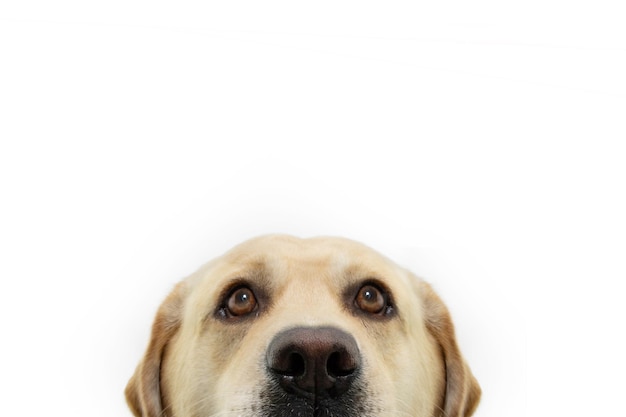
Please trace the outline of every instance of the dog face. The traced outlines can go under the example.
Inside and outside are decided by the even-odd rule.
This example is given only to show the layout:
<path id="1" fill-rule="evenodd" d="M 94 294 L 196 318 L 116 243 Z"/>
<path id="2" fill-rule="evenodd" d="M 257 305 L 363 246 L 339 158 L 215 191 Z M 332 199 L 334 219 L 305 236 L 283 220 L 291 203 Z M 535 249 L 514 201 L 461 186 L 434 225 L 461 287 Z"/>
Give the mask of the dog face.
<path id="1" fill-rule="evenodd" d="M 205 266 L 178 285 L 162 304 L 156 316 L 148 349 L 126 389 L 127 401 L 135 416 L 206 417 L 220 416 L 273 417 L 398 417 L 471 416 L 478 403 L 481 390 L 459 352 L 448 310 L 428 285 L 367 247 L 345 239 L 331 238 L 298 239 L 286 236 L 268 236 L 246 242 Z"/>

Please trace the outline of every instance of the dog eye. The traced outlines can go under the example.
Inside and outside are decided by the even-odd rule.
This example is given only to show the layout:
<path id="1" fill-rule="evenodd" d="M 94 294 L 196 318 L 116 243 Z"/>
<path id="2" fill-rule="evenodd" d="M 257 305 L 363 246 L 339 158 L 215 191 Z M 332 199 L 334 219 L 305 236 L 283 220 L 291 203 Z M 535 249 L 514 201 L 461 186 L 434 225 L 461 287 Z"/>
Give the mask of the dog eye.
<path id="1" fill-rule="evenodd" d="M 386 311 L 387 303 L 386 294 L 384 294 L 382 290 L 370 284 L 366 284 L 360 289 L 356 297 L 355 302 L 358 308 L 367 313 L 374 314 L 382 314 Z"/>
<path id="2" fill-rule="evenodd" d="M 255 310 L 257 303 L 255 296 L 251 289 L 247 287 L 241 287 L 232 292 L 232 293 L 229 297 L 226 306 L 228 313 L 232 316 L 242 316 L 250 313 Z"/>

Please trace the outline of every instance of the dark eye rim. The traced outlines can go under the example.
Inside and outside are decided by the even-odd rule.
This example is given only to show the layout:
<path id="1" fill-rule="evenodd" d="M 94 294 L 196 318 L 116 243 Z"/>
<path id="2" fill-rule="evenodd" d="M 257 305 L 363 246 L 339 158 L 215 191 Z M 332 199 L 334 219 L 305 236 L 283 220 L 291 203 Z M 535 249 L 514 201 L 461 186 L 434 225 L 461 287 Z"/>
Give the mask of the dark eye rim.
<path id="1" fill-rule="evenodd" d="M 369 318 L 374 320 L 378 319 L 385 320 L 395 316 L 397 313 L 392 294 L 388 287 L 379 280 L 374 278 L 370 278 L 358 282 L 348 288 L 345 294 L 346 301 L 353 314 Z M 385 303 L 380 312 L 374 313 L 362 310 L 358 304 L 357 299 L 362 289 L 367 286 L 373 287 L 379 291 L 383 297 Z"/>
<path id="2" fill-rule="evenodd" d="M 264 292 L 245 280 L 237 280 L 224 288 L 219 298 L 220 302 L 219 302 L 214 315 L 218 319 L 223 321 L 234 322 L 243 321 L 252 318 L 257 317 L 260 313 L 262 306 L 262 299 L 264 299 Z M 228 306 L 229 300 L 235 293 L 244 288 L 248 288 L 255 298 L 256 303 L 253 309 L 248 313 L 240 315 L 235 315 L 231 313 Z"/>

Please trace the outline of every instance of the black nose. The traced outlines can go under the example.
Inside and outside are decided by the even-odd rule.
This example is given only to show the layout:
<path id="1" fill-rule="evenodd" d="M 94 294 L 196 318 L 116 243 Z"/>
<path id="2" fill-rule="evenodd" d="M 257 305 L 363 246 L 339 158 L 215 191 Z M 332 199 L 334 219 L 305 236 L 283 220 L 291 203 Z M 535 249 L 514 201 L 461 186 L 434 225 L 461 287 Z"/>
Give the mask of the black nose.
<path id="1" fill-rule="evenodd" d="M 349 334 L 336 328 L 328 327 L 298 327 L 281 332 L 273 339 L 268 348 L 266 358 L 268 367 L 278 380 L 281 386 L 285 391 L 305 397 L 326 396 L 333 398 L 337 397 L 348 390 L 360 367 L 360 355 L 355 339 Z"/>

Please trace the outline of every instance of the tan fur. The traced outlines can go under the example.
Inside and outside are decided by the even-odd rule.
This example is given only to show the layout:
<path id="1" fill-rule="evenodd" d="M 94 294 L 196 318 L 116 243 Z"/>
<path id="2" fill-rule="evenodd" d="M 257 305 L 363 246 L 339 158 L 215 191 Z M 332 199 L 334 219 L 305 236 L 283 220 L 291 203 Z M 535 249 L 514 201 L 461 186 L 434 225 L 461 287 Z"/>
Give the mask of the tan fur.
<path id="1" fill-rule="evenodd" d="M 454 327 L 449 312 L 441 300 L 427 283 L 420 282 L 419 287 L 421 296 L 424 301 L 426 326 L 434 336 L 442 351 L 446 367 L 446 391 L 443 409 L 443 415 L 447 417 L 460 417 L 472 415 L 478 404 L 481 394 L 479 385 L 462 357 L 456 342 Z"/>
<path id="2" fill-rule="evenodd" d="M 156 316 L 147 350 L 126 388 L 127 403 L 136 417 L 165 417 L 262 416 L 257 411 L 262 403 L 262 390 L 267 378 L 264 362 L 265 352 L 274 335 L 285 329 L 297 326 L 333 326 L 351 334 L 356 340 L 363 358 L 363 374 L 367 399 L 371 404 L 371 415 L 378 417 L 467 417 L 472 415 L 480 399 L 480 388 L 460 353 L 448 310 L 429 285 L 367 247 L 345 239 L 331 238 L 298 239 L 286 236 L 267 236 L 246 242 L 205 266 L 178 285 L 162 304 Z M 373 320 L 351 312 L 343 293 L 352 286 L 373 277 L 390 289 L 397 314 L 389 320 Z M 242 279 L 264 288 L 264 304 L 256 316 L 234 323 L 226 323 L 215 316 L 216 309 L 229 285 Z"/>
<path id="3" fill-rule="evenodd" d="M 172 338 L 180 326 L 180 316 L 184 294 L 184 283 L 179 283 L 162 304 L 158 311 L 152 327 L 152 332 L 150 342 L 143 359 L 138 366 L 127 386 L 125 392 L 128 405 L 136 416 L 155 417 L 162 415 L 162 402 L 160 374 L 163 353 L 167 344 Z"/>

